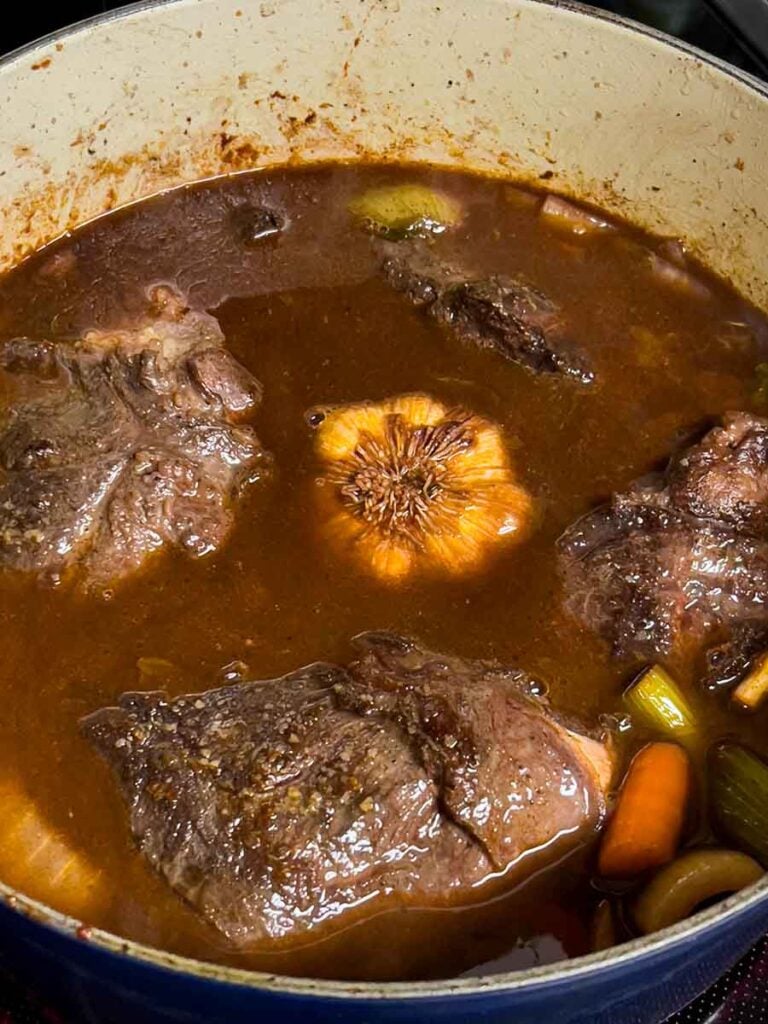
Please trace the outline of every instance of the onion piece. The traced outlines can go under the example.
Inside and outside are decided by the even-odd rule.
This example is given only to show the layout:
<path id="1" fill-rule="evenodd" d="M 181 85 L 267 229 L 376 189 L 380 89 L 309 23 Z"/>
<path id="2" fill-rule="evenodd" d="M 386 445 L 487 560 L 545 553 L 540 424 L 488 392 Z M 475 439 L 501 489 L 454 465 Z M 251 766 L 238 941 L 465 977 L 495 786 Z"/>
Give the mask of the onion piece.
<path id="1" fill-rule="evenodd" d="M 548 194 L 541 207 L 540 216 L 558 226 L 565 228 L 578 235 L 582 235 L 595 232 L 616 230 L 614 225 L 599 216 L 556 195 Z"/>
<path id="2" fill-rule="evenodd" d="M 689 270 L 653 252 L 650 256 L 650 265 L 652 274 L 661 282 L 682 294 L 692 297 L 702 299 L 709 298 L 710 294 L 709 288 Z"/>
<path id="3" fill-rule="evenodd" d="M 597 952 L 607 949 L 615 945 L 617 941 L 617 937 L 612 904 L 609 899 L 602 899 L 596 908 L 592 920 L 590 930 L 590 943 L 592 951 Z"/>
<path id="4" fill-rule="evenodd" d="M 755 710 L 768 694 L 768 651 L 756 659 L 745 676 L 732 691 L 732 700 L 736 703 L 749 710 Z"/>
<path id="5" fill-rule="evenodd" d="M 717 340 L 729 349 L 743 352 L 752 349 L 756 344 L 757 340 L 754 328 L 744 320 L 730 320 L 724 322 L 718 332 Z"/>
<path id="6" fill-rule="evenodd" d="M 757 881 L 763 876 L 764 870 L 754 859 L 741 852 L 725 849 L 705 848 L 686 852 L 658 872 L 642 892 L 635 903 L 633 916 L 640 930 L 646 934 L 657 931 L 683 920 L 703 904 L 717 897 L 736 892 Z"/>
<path id="7" fill-rule="evenodd" d="M 89 916 L 105 897 L 109 888 L 103 873 L 79 848 L 79 844 L 47 819 L 21 781 L 14 779 L 1 779 L 0 784 L 0 800 L 3 808 L 0 823 L 0 868 L 4 880 L 26 892 L 34 898 L 55 905 L 59 910 L 82 919 Z"/>
<path id="8" fill-rule="evenodd" d="M 668 238 L 658 245 L 657 252 L 660 257 L 673 264 L 684 269 L 687 267 L 687 258 L 685 246 L 679 238 Z"/>

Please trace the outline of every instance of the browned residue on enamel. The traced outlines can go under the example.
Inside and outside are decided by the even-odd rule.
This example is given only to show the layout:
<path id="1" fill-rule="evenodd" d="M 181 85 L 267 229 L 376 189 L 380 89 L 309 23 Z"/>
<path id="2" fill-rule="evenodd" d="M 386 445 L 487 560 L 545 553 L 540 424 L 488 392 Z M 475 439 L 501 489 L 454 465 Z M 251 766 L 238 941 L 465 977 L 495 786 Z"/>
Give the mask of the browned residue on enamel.
<path id="1" fill-rule="evenodd" d="M 79 164 L 57 185 L 40 183 L 50 170 L 27 145 L 17 156 L 38 164 L 37 184 L 17 196 L 2 212 L 4 236 L 13 238 L 13 251 L 0 260 L 0 271 L 77 225 L 121 205 L 194 180 L 259 168 L 323 161 L 377 161 L 385 163 L 426 162 L 512 178 L 525 185 L 555 179 L 559 191 L 606 208 L 611 214 L 637 216 L 637 204 L 628 202 L 618 175 L 603 181 L 588 180 L 571 167 L 558 166 L 558 141 L 547 132 L 539 145 L 529 144 L 525 155 L 502 148 L 498 120 L 476 115 L 469 130 L 463 135 L 452 134 L 429 112 L 404 124 L 399 103 L 377 95 L 375 122 L 379 137 L 374 150 L 362 143 L 358 124 L 367 121 L 369 100 L 363 77 L 354 69 L 366 23 L 365 17 L 357 27 L 348 18 L 349 48 L 337 72 L 337 84 L 328 100 L 310 106 L 298 96 L 277 88 L 268 93 L 253 93 L 252 104 L 269 112 L 267 135 L 241 131 L 238 122 L 224 118 L 216 125 L 197 130 L 198 116 L 186 117 L 187 127 L 161 135 L 136 151 L 109 157 L 99 155 L 109 151 L 106 119 L 84 127 L 69 144 L 83 152 Z M 464 67 L 445 95 L 471 107 L 475 102 L 472 91 L 476 68 Z M 231 90 L 253 90 L 258 77 L 245 70 L 235 73 Z M 231 96 L 225 91 L 205 108 L 231 110 Z M 285 75 L 284 59 L 272 68 L 272 80 L 279 83 Z M 123 88 L 129 100 L 136 90 L 128 81 Z M 660 190 L 660 182 L 649 182 L 649 195 Z M 651 204 L 647 228 L 656 229 Z M 482 139 L 482 159 L 477 159 L 478 139 Z M 504 61 L 513 59 L 509 47 L 503 53 Z M 49 65 L 49 57 L 38 63 L 41 68 Z"/>
<path id="2" fill-rule="evenodd" d="M 47 57 L 31 65 L 31 70 L 35 71 L 49 67 L 52 62 L 52 58 Z"/>
<path id="3" fill-rule="evenodd" d="M 83 149 L 84 161 L 61 182 L 39 186 L 19 194 L 4 212 L 6 231 L 14 237 L 12 254 L 0 267 L 11 265 L 80 223 L 120 205 L 190 181 L 263 167 L 327 160 L 345 161 L 374 160 L 386 163 L 400 163 L 423 159 L 424 144 L 446 155 L 439 163 L 467 167 L 477 133 L 498 132 L 496 127 L 478 120 L 476 128 L 464 138 L 454 136 L 437 123 L 414 124 L 410 135 L 391 129 L 392 141 L 373 151 L 362 144 L 354 126 L 359 117 L 366 113 L 362 95 L 352 95 L 358 83 L 349 82 L 351 99 L 334 104 L 327 102 L 309 108 L 299 97 L 274 90 L 266 96 L 254 97 L 253 104 L 269 108 L 284 142 L 276 147 L 255 134 L 240 132 L 225 119 L 217 131 L 196 134 L 188 127 L 181 147 L 176 136 L 145 144 L 139 150 L 116 157 L 97 157 L 96 136 L 108 127 L 103 119 L 93 130 L 81 130 L 69 146 Z M 485 173 L 523 178 L 519 156 L 501 149 L 495 155 L 495 164 L 481 168 Z M 596 203 L 607 197 L 613 211 L 624 202 L 619 191 L 606 182 Z M 398 120 L 394 103 L 391 110 L 382 109 L 381 123 L 394 125 Z M 332 115 L 341 106 L 348 108 L 340 114 L 349 124 L 343 128 Z M 31 149 L 25 146 L 19 156 L 35 159 Z M 549 153 L 539 158 L 551 163 Z M 529 180 L 535 180 L 538 174 L 528 174 Z"/>

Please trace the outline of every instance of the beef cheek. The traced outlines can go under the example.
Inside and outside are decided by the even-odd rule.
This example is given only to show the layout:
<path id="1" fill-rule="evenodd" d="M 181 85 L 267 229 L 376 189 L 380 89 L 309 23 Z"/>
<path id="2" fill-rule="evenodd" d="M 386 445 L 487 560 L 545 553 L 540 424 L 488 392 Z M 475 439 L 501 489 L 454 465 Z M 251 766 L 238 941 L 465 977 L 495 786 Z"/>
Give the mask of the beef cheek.
<path id="1" fill-rule="evenodd" d="M 501 275 L 479 278 L 438 261 L 424 241 L 404 243 L 378 243 L 388 247 L 382 265 L 385 280 L 431 317 L 448 328 L 465 343 L 489 350 L 536 373 L 562 374 L 589 384 L 595 377 L 584 359 L 564 337 L 557 307 L 546 295 L 525 282 Z"/>
<path id="2" fill-rule="evenodd" d="M 561 563 L 569 607 L 578 618 L 609 641 L 617 654 L 650 657 L 669 654 L 684 644 L 699 644 L 714 627 L 731 628 L 736 622 L 768 619 L 768 422 L 746 413 L 731 413 L 696 444 L 672 458 L 665 472 L 632 486 L 626 494 L 615 495 L 610 503 L 587 514 L 565 532 L 560 542 Z"/>
<path id="3" fill-rule="evenodd" d="M 570 731 L 555 719 L 522 672 L 489 663 L 436 655 L 408 640 L 388 634 L 366 634 L 356 640 L 358 656 L 346 667 L 318 663 L 276 680 L 243 683 L 171 700 L 161 693 L 124 694 L 117 707 L 97 711 L 82 722 L 83 731 L 115 771 L 129 809 L 131 830 L 140 849 L 176 892 L 237 945 L 299 939 L 310 930 L 341 921 L 348 912 L 375 914 L 386 900 L 427 906 L 468 896 L 477 883 L 514 866 L 529 872 L 537 859 L 524 856 L 538 849 L 553 857 L 592 836 L 602 817 L 613 757 L 605 744 Z"/>
<path id="4" fill-rule="evenodd" d="M 268 461 L 252 428 L 237 421 L 259 403 L 261 386 L 223 347 L 224 338 L 214 317 L 187 310 L 178 296 L 166 288 L 155 289 L 146 321 L 135 329 L 90 333 L 76 343 L 55 345 L 19 338 L 0 347 L 0 364 L 10 376 L 17 394 L 0 428 L 0 567 L 34 573 L 56 580 L 72 568 L 84 586 L 106 586 L 138 568 L 149 554 L 170 543 L 197 557 L 213 550 L 223 541 L 232 521 L 232 501 L 245 482 L 258 479 Z"/>

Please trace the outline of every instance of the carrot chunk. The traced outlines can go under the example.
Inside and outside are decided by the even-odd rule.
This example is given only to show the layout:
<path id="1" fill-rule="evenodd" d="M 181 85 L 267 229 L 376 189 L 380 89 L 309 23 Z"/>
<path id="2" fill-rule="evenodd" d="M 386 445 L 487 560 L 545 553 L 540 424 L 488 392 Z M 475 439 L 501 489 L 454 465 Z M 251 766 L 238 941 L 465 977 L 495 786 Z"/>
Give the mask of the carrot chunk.
<path id="1" fill-rule="evenodd" d="M 665 864 L 674 858 L 679 844 L 691 780 L 690 762 L 685 750 L 676 744 L 665 742 L 653 742 L 644 747 L 632 760 L 621 789 L 617 805 L 607 827 L 600 850 L 598 865 L 600 874 L 607 877 L 622 878 L 632 877 Z"/>

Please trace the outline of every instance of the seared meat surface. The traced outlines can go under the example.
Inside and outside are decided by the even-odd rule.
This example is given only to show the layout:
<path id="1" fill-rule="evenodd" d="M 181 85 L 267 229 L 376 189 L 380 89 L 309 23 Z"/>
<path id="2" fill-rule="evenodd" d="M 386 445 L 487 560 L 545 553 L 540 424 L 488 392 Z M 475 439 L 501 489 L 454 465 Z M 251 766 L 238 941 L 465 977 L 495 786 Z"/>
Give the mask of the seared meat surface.
<path id="1" fill-rule="evenodd" d="M 223 347 L 223 336 L 214 318 L 187 310 L 172 291 L 156 288 L 146 322 L 133 330 L 89 333 L 77 343 L 54 345 L 23 338 L 0 346 L 0 365 L 10 375 L 16 394 L 0 428 L 0 567 L 41 574 L 56 581 L 71 566 L 85 585 L 107 585 L 137 568 L 151 552 L 171 543 L 198 557 L 219 546 L 231 525 L 231 500 L 245 480 L 258 477 L 264 454 L 252 428 L 236 421 L 258 403 L 261 386 Z"/>
<path id="2" fill-rule="evenodd" d="M 601 820 L 612 769 L 612 755 L 602 743 L 569 731 L 552 717 L 529 677 L 518 670 L 431 653 L 412 642 L 390 634 L 366 634 L 356 639 L 357 658 L 346 667 L 318 663 L 276 680 L 249 682 L 171 700 L 161 693 L 125 694 L 117 707 L 100 710 L 83 720 L 84 733 L 114 768 L 129 808 L 132 833 L 148 860 L 187 901 L 237 945 L 268 939 L 295 938 L 363 903 L 373 914 L 387 898 L 424 905 L 458 897 L 492 874 L 510 868 L 526 853 L 547 846 L 551 856 L 589 838 Z"/>
<path id="3" fill-rule="evenodd" d="M 713 626 L 730 626 L 744 620 L 768 620 L 768 422 L 747 413 L 725 415 L 722 425 L 710 430 L 702 440 L 671 460 L 664 474 L 640 482 L 570 527 L 561 540 L 561 555 L 567 598 L 575 615 L 610 640 L 616 653 L 649 657 L 671 653 L 679 643 L 700 641 Z"/>
<path id="4" fill-rule="evenodd" d="M 438 322 L 445 325 L 464 342 L 496 353 L 537 373 L 565 374 L 585 383 L 592 382 L 594 375 L 562 334 L 557 307 L 549 298 L 530 285 L 506 276 L 474 277 L 437 261 L 424 242 L 389 244 L 383 264 L 383 273 L 388 283 Z"/>
<path id="5" fill-rule="evenodd" d="M 696 517 L 715 520 L 733 527 L 741 532 L 764 536 L 768 530 L 768 421 L 746 413 L 735 413 L 726 417 L 722 425 L 709 431 L 704 439 L 673 460 L 668 471 L 670 499 L 674 505 Z"/>
<path id="6" fill-rule="evenodd" d="M 702 682 L 705 688 L 712 691 L 726 690 L 731 688 L 741 681 L 750 670 L 758 656 L 763 655 L 768 649 L 768 621 L 750 620 L 736 623 L 727 639 L 711 647 L 706 651 L 704 672 Z"/>

